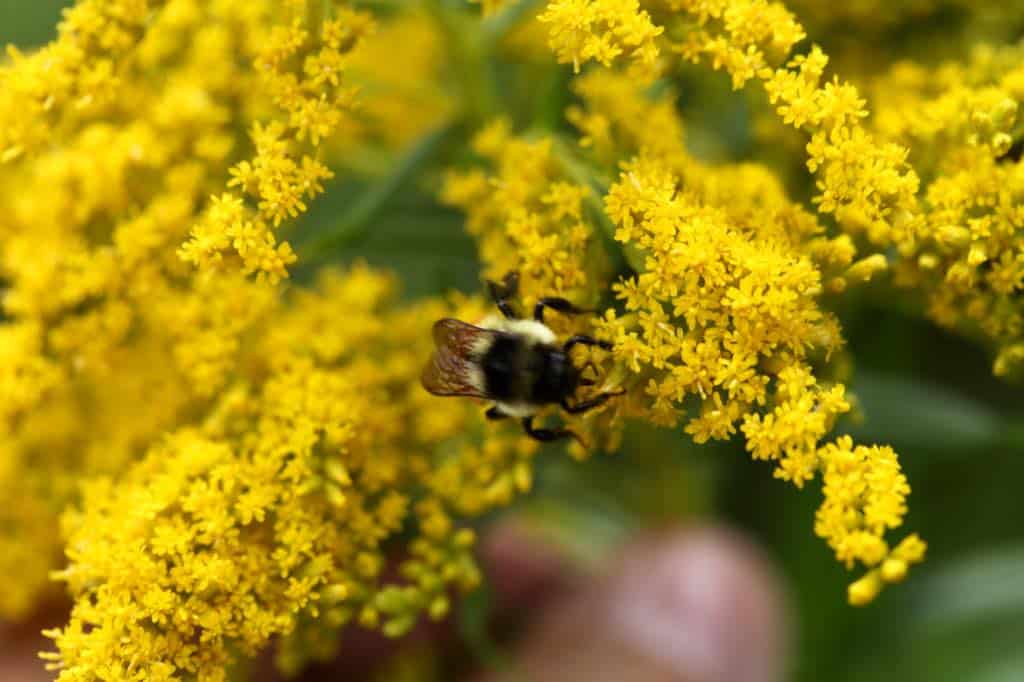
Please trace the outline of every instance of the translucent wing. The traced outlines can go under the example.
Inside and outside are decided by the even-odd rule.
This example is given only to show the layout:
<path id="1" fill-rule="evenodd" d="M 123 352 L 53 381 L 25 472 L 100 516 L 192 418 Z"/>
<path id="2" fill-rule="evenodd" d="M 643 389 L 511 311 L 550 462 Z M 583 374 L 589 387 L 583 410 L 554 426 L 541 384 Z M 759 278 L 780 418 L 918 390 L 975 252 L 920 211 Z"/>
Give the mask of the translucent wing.
<path id="1" fill-rule="evenodd" d="M 455 319 L 447 318 L 434 323 L 433 333 L 436 349 L 423 371 L 421 378 L 424 388 L 435 395 L 450 396 L 457 395 L 461 396 L 486 397 L 482 373 L 476 354 L 481 347 L 486 345 L 488 337 L 493 337 L 496 332 L 471 325 Z"/>

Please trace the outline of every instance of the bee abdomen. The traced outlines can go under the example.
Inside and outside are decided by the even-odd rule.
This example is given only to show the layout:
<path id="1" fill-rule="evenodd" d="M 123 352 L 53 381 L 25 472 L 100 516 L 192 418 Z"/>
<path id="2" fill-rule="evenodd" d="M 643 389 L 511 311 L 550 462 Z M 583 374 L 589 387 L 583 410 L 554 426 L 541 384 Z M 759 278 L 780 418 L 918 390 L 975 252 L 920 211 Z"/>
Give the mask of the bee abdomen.
<path id="1" fill-rule="evenodd" d="M 507 400 L 512 401 L 523 397 L 521 388 L 523 379 L 521 355 L 524 349 L 521 341 L 517 337 L 504 335 L 496 338 L 481 360 L 487 395 L 497 401 Z"/>
<path id="2" fill-rule="evenodd" d="M 542 368 L 531 387 L 529 401 L 540 404 L 548 404 L 560 402 L 575 391 L 577 382 L 577 372 L 570 359 L 563 351 L 554 349 L 545 349 L 542 356 L 543 361 Z"/>

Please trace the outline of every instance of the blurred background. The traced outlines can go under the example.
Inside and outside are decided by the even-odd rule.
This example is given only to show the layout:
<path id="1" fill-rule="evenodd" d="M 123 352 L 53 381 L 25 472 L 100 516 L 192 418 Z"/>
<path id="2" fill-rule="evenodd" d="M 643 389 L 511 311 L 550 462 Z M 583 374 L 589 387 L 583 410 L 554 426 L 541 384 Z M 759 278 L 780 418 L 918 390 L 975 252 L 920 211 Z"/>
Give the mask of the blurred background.
<path id="1" fill-rule="evenodd" d="M 846 605 L 845 588 L 851 578 L 812 531 L 820 490 L 815 484 L 800 491 L 773 479 L 769 465 L 751 463 L 739 444 L 695 448 L 682 433 L 637 429 L 627 434 L 625 451 L 578 464 L 563 456 L 542 457 L 536 491 L 512 511 L 563 545 L 583 563 L 598 564 L 614 545 L 638 529 L 677 520 L 718 519 L 753 535 L 776 563 L 787 583 L 795 622 L 796 653 L 791 679 L 798 682 L 826 680 L 1012 682 L 1024 680 L 1024 390 L 991 377 L 991 359 L 984 350 L 909 314 L 891 292 L 877 288 L 865 291 L 861 300 L 840 311 L 853 361 L 851 388 L 859 400 L 860 416 L 840 425 L 862 442 L 888 443 L 896 447 L 913 489 L 905 528 L 919 532 L 929 543 L 928 561 L 904 585 L 887 590 L 873 605 L 859 610 Z M 472 241 L 462 233 L 461 215 L 438 205 L 419 183 L 408 183 L 375 219 L 372 230 L 323 256 L 338 263 L 358 258 L 398 271 L 409 297 L 454 289 L 477 291 L 479 283 Z M 814 1 L 792 3 L 826 52 L 840 54 L 859 36 L 877 43 L 889 58 L 907 54 L 926 59 L 963 56 L 956 49 L 981 35 L 1016 41 L 1024 24 L 991 26 L 953 1 L 924 17 L 910 13 L 872 30 L 846 31 L 827 17 L 815 23 Z M 749 101 L 729 91 L 724 79 L 697 70 L 676 82 L 692 149 L 704 158 L 727 160 L 751 159 Z M 56 0 L 0 0 L 0 42 L 31 48 L 51 36 L 63 3 Z M 335 216 L 368 186 L 357 173 L 342 173 L 300 228 L 312 235 L 329 228 Z M 544 90 L 550 100 L 541 104 L 556 114 L 565 106 L 568 69 L 549 66 Z M 488 605 L 477 598 L 464 607 L 460 617 L 472 623 Z M 850 69 L 871 67 L 849 59 Z"/>

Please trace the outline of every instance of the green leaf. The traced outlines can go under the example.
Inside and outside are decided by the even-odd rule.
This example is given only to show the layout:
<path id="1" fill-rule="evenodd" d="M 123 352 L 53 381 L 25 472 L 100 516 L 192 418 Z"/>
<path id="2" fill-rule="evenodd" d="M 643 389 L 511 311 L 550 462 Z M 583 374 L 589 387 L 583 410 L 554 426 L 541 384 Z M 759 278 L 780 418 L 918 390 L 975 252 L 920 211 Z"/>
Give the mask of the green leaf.
<path id="1" fill-rule="evenodd" d="M 891 443 L 896 446 L 939 451 L 960 451 L 967 454 L 998 443 L 1007 434 L 1009 426 L 1003 417 L 988 406 L 952 389 L 923 380 L 859 370 L 856 374 L 850 388 L 859 400 L 864 414 L 863 424 L 846 425 L 847 430 L 859 440 Z"/>
<path id="2" fill-rule="evenodd" d="M 0 47 L 9 43 L 25 48 L 44 44 L 55 37 L 57 24 L 60 19 L 62 9 L 72 4 L 71 0 L 37 0 L 33 2 L 0 2 Z"/>
<path id="3" fill-rule="evenodd" d="M 325 262 L 342 265 L 359 259 L 375 267 L 387 269 L 397 274 L 401 279 L 405 296 L 411 298 L 436 295 L 452 289 L 468 292 L 478 291 L 480 286 L 475 243 L 464 231 L 462 214 L 435 204 L 430 197 L 411 191 L 389 203 L 374 220 L 365 237 L 359 243 L 343 246 L 324 256 L 323 260 L 311 263 L 300 260 L 294 274 L 296 282 L 308 283 Z M 311 219 L 318 220 L 321 213 L 331 213 L 330 205 L 317 208 Z"/>
<path id="4" fill-rule="evenodd" d="M 489 624 L 492 620 L 493 608 L 493 596 L 488 585 L 485 583 L 460 601 L 457 611 L 457 627 L 463 640 L 481 664 L 489 669 L 509 673 L 512 669 L 512 662 L 493 639 L 489 631 Z"/>
<path id="5" fill-rule="evenodd" d="M 925 632 L 931 633 L 967 627 L 981 621 L 1008 616 L 1024 617 L 1024 544 L 1000 549 L 992 549 L 976 553 L 956 563 L 948 562 L 937 570 L 919 577 L 914 589 L 915 599 L 919 604 L 916 621 Z"/>
<path id="6" fill-rule="evenodd" d="M 1024 678 L 1024 653 L 1018 653 L 1013 655 L 1007 660 L 998 661 L 987 666 L 982 670 L 973 678 L 973 682 L 1021 682 Z"/>
<path id="7" fill-rule="evenodd" d="M 990 547 L 973 553 L 960 560 L 935 563 L 935 558 L 916 572 L 912 580 L 889 596 L 895 599 L 873 617 L 870 610 L 860 612 L 864 627 L 849 643 L 853 648 L 848 664 L 837 679 L 845 681 L 902 682 L 913 680 L 932 682 L 998 682 L 1024 680 L 1024 660 L 1020 645 L 1024 638 L 1024 585 L 1019 578 L 1024 572 L 1024 545 L 1016 544 L 1000 548 Z"/>
<path id="8" fill-rule="evenodd" d="M 397 162 L 388 174 L 375 181 L 352 203 L 345 214 L 328 228 L 313 237 L 307 242 L 298 244 L 300 259 L 310 261 L 321 260 L 335 252 L 355 244 L 365 238 L 371 229 L 373 220 L 383 208 L 434 155 L 458 126 L 451 122 L 426 134 L 413 144 Z"/>

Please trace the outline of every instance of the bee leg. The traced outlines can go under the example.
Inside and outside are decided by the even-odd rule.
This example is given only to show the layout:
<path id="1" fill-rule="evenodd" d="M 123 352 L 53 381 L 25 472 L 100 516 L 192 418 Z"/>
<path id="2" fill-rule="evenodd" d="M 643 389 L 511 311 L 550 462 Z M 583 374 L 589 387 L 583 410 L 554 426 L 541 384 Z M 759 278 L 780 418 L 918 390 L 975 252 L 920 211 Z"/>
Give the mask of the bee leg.
<path id="1" fill-rule="evenodd" d="M 579 372 L 581 376 L 589 370 L 596 374 L 598 373 L 598 367 L 594 362 L 589 361 L 579 368 Z M 578 379 L 578 386 L 592 386 L 596 384 L 596 380 L 585 378 Z"/>
<path id="2" fill-rule="evenodd" d="M 582 335 L 575 335 L 567 340 L 563 347 L 563 351 L 567 353 L 576 345 L 597 346 L 607 351 L 613 349 L 613 344 L 607 341 L 596 339 L 590 336 Z"/>
<path id="3" fill-rule="evenodd" d="M 574 405 L 569 404 L 567 399 L 562 399 L 561 404 L 562 408 L 569 414 L 578 414 L 586 412 L 602 405 L 611 398 L 623 395 L 626 391 L 619 391 L 603 393 Z"/>
<path id="4" fill-rule="evenodd" d="M 508 299 L 514 298 L 518 290 L 519 275 L 514 271 L 508 273 L 501 284 L 488 279 L 486 282 L 491 297 L 504 316 L 508 319 L 517 319 L 517 316 Z"/>
<path id="5" fill-rule="evenodd" d="M 519 282 L 519 273 L 513 270 L 508 272 L 503 279 L 503 283 L 508 297 L 513 297 L 518 294 Z"/>
<path id="6" fill-rule="evenodd" d="M 539 299 L 534 308 L 534 320 L 543 323 L 544 309 L 549 308 L 558 312 L 571 315 L 595 312 L 579 308 L 566 299 L 558 297 L 544 297 Z"/>
<path id="7" fill-rule="evenodd" d="M 491 406 L 485 413 L 485 417 L 490 420 L 498 420 L 506 418 L 510 416 L 500 411 L 500 410 L 497 406 Z"/>
<path id="8" fill-rule="evenodd" d="M 548 442 L 571 437 L 579 440 L 579 436 L 570 430 L 563 428 L 554 429 L 542 428 L 535 428 L 533 425 L 533 417 L 524 417 L 522 420 L 523 427 L 527 435 L 536 440 L 543 442 Z"/>

